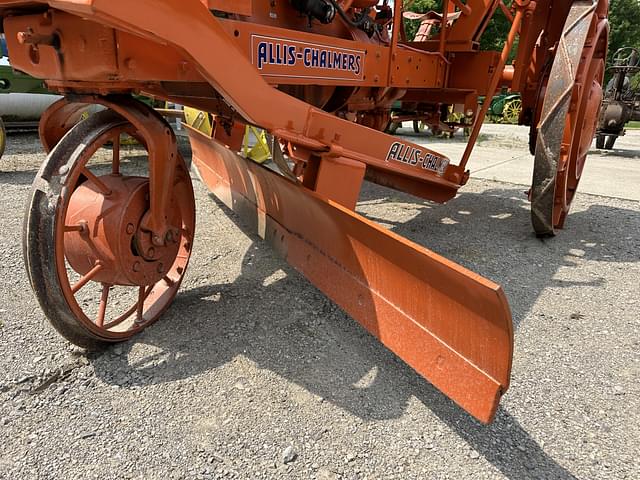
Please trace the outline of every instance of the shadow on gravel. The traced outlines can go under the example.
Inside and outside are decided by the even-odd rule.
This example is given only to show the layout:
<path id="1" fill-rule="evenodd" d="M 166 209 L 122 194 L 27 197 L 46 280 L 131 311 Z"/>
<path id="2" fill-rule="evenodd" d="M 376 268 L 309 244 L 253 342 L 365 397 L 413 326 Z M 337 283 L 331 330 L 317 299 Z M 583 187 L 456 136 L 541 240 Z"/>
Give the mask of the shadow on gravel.
<path id="1" fill-rule="evenodd" d="M 491 426 L 480 425 L 385 348 L 275 255 L 267 245 L 257 240 L 242 260 L 242 273 L 234 283 L 203 286 L 182 292 L 160 323 L 136 337 L 136 341 L 156 347 L 157 354 L 131 365 L 126 356 L 114 356 L 109 353 L 93 359 L 96 373 L 106 382 L 126 387 L 170 382 L 212 371 L 243 355 L 258 367 L 274 373 L 366 421 L 400 418 L 413 397 L 417 398 L 473 448 L 511 480 L 541 478 L 570 479 L 575 477 L 550 457 L 509 412 L 502 408 Z M 540 242 L 530 232 L 528 205 L 522 193 L 514 189 L 491 190 L 482 194 L 464 193 L 447 205 L 434 207 L 411 197 L 367 184 L 362 201 L 374 203 L 380 200 L 393 204 L 403 201 L 419 208 L 418 215 L 409 222 L 392 225 L 394 230 L 504 285 L 511 303 L 515 325 L 519 325 L 544 288 L 574 285 L 553 278 L 559 268 L 572 266 L 579 259 L 628 262 L 637 261 L 640 245 L 630 235 L 640 230 L 640 213 L 632 211 L 595 206 L 569 217 L 567 232 L 555 239 Z M 242 395 L 262 400 L 264 392 L 243 387 Z M 237 217 L 218 202 L 220 206 L 241 229 L 248 230 Z M 605 280 L 596 278 L 585 283 L 596 287 Z M 251 384 L 251 379 L 237 378 L 235 382 Z M 379 220 L 390 225 L 382 210 Z M 214 258 L 209 268 L 216 269 Z"/>
<path id="2" fill-rule="evenodd" d="M 26 154 L 33 155 L 43 153 L 41 145 L 38 136 L 37 128 L 29 130 L 10 130 L 7 132 L 6 147 L 3 157 L 6 155 L 18 154 L 22 155 Z"/>
<path id="3" fill-rule="evenodd" d="M 0 162 L 0 185 L 19 185 L 23 186 L 32 184 L 37 172 L 36 170 L 8 171 L 2 171 Z"/>
<path id="4" fill-rule="evenodd" d="M 488 189 L 481 194 L 464 192 L 445 205 L 435 205 L 428 202 L 421 203 L 413 197 L 376 186 L 367 186 L 361 198 L 362 202 L 385 205 L 386 203 L 407 204 L 417 208 L 417 214 L 409 221 L 397 223 L 376 212 L 376 216 L 368 215 L 366 206 L 359 208 L 360 213 L 384 225 L 401 235 L 500 284 L 505 290 L 512 309 L 514 325 L 516 330 L 544 288 L 563 288 L 578 285 L 596 287 L 603 285 L 604 279 L 600 277 L 570 281 L 555 278 L 559 269 L 574 267 L 580 261 L 600 261 L 612 263 L 640 262 L 640 240 L 636 234 L 640 229 L 640 212 L 601 205 L 590 205 L 587 210 L 570 213 L 562 231 L 554 238 L 540 239 L 533 234 L 530 222 L 530 205 L 522 189 L 509 185 L 502 189 Z"/>
<path id="5" fill-rule="evenodd" d="M 615 148 L 611 150 L 590 150 L 589 153 L 590 157 L 593 155 L 600 156 L 602 160 L 606 160 L 608 156 L 620 157 L 628 159 L 640 160 L 640 150 L 636 150 L 628 148 Z"/>

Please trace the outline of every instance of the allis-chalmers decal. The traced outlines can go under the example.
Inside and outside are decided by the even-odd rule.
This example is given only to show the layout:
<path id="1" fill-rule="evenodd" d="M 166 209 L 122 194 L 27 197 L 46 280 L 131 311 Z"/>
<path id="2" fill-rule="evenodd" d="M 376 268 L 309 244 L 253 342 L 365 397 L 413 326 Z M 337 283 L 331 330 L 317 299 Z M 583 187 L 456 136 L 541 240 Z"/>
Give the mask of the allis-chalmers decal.
<path id="1" fill-rule="evenodd" d="M 339 48 L 333 46 L 301 42 L 295 40 L 253 35 L 252 40 L 252 62 L 264 76 L 284 76 L 294 78 L 309 78 L 341 80 L 363 80 L 364 51 Z"/>
<path id="2" fill-rule="evenodd" d="M 400 142 L 395 142 L 391 145 L 385 161 L 393 160 L 413 166 L 418 165 L 425 169 L 430 170 L 442 175 L 449 163 L 448 159 L 432 154 L 434 153 L 424 152 L 420 149 Z"/>

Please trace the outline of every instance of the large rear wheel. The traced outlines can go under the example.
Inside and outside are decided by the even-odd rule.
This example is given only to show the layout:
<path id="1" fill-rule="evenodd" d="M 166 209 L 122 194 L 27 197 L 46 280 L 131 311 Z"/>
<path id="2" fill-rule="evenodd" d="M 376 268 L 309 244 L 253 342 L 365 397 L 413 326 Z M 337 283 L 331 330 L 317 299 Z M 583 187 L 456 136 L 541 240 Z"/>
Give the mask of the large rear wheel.
<path id="1" fill-rule="evenodd" d="M 603 82 L 608 32 L 608 22 L 601 14 L 602 5 L 591 1 L 574 1 L 567 17 L 544 92 L 544 101 L 537 134 L 533 180 L 531 192 L 532 212 L 532 222 L 535 232 L 540 236 L 554 235 L 556 230 L 562 228 L 579 184 L 587 154 L 596 131 L 599 110 L 603 95 Z"/>
<path id="2" fill-rule="evenodd" d="M 192 247 L 195 224 L 195 206 L 191 179 L 181 158 L 177 164 L 171 202 L 165 214 L 170 226 L 165 245 L 159 246 L 151 240 L 151 233 L 142 228 L 142 219 L 149 210 L 149 168 L 146 152 L 140 151 L 130 158 L 122 158 L 120 138 L 125 135 L 136 136 L 136 131 L 128 121 L 111 111 L 103 111 L 76 125 L 53 149 L 36 177 L 25 219 L 23 244 L 25 260 L 32 287 L 45 313 L 55 328 L 70 341 L 82 347 L 94 349 L 106 343 L 126 340 L 157 320 L 173 301 L 186 271 Z"/>

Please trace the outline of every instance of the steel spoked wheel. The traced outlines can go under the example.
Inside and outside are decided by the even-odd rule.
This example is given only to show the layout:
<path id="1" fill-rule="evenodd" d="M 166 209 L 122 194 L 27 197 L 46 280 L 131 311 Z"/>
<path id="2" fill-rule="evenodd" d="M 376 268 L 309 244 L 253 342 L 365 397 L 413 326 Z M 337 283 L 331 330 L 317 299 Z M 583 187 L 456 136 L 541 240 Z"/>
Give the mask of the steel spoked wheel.
<path id="1" fill-rule="evenodd" d="M 187 267 L 193 242 L 195 225 L 195 205 L 191 181 L 182 159 L 178 159 L 170 205 L 165 213 L 170 229 L 163 246 L 152 243 L 151 233 L 141 227 L 143 217 L 149 210 L 149 186 L 147 152 L 140 145 L 133 156 L 122 157 L 120 138 L 127 134 L 136 137 L 136 131 L 129 122 L 111 111 L 103 111 L 76 125 L 51 152 L 36 177 L 25 220 L 23 245 L 25 260 L 31 283 L 41 306 L 54 327 L 70 341 L 82 347 L 94 349 L 106 343 L 126 340 L 154 322 L 171 304 L 179 288 Z"/>
<path id="2" fill-rule="evenodd" d="M 521 99 L 513 99 L 507 103 L 504 107 L 503 112 L 503 119 L 505 123 L 513 124 L 517 124 L 519 120 L 520 114 L 522 110 L 522 103 Z"/>
<path id="3" fill-rule="evenodd" d="M 603 82 L 608 32 L 608 21 L 600 15 L 600 6 L 597 2 L 585 1 L 575 1 L 571 7 L 558 46 L 545 91 L 544 103 L 538 128 L 531 199 L 532 205 L 532 223 L 535 231 L 539 236 L 554 235 L 556 229 L 562 228 L 579 183 L 588 151 L 596 131 L 599 110 L 603 95 Z"/>

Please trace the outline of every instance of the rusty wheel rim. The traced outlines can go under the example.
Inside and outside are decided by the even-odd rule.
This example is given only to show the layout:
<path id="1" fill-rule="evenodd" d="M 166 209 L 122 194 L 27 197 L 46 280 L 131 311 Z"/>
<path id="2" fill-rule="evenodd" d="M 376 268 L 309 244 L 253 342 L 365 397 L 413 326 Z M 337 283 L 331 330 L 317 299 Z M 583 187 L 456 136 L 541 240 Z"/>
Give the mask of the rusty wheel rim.
<path id="1" fill-rule="evenodd" d="M 577 124 L 584 127 L 575 129 L 573 147 L 570 153 L 567 178 L 567 187 L 564 199 L 564 206 L 566 210 L 570 205 L 582 175 L 586 158 L 592 143 L 597 127 L 599 110 L 603 97 L 603 84 L 605 69 L 605 57 L 599 58 L 594 57 L 590 63 L 590 67 L 585 75 L 584 90 L 579 107 Z"/>
<path id="2" fill-rule="evenodd" d="M 589 39 L 583 51 L 581 64 L 577 75 L 576 82 L 580 87 L 567 117 L 560 155 L 560 162 L 557 169 L 555 197 L 553 213 L 553 221 L 555 227 L 561 228 L 569 211 L 584 169 L 585 161 L 597 128 L 598 117 L 603 96 L 603 82 L 605 69 L 606 37 L 602 35 L 607 30 L 600 30 L 597 37 Z"/>
<path id="3" fill-rule="evenodd" d="M 608 22 L 597 13 L 602 5 L 589 2 L 576 2 L 572 6 L 556 51 L 555 58 L 544 86 L 541 90 L 544 94 L 542 111 L 536 134 L 535 162 L 531 193 L 532 211 L 532 223 L 537 234 L 541 236 L 555 235 L 555 230 L 563 227 L 581 177 L 588 151 L 596 129 L 603 89 L 604 63 L 607 48 Z"/>
<path id="4" fill-rule="evenodd" d="M 49 189 L 60 191 L 55 200 L 55 211 L 43 214 L 42 201 L 32 201 L 28 219 L 25 225 L 25 256 L 32 285 L 47 316 L 58 330 L 71 341 L 82 346 L 93 347 L 96 343 L 121 341 L 131 337 L 157 320 L 172 302 L 184 277 L 190 256 L 195 226 L 195 205 L 190 177 L 181 158 L 176 169 L 172 206 L 167 214 L 179 231 L 171 245 L 149 257 L 143 247 L 145 233 L 138 227 L 148 208 L 148 177 L 124 174 L 119 140 L 125 134 L 136 136 L 133 126 L 112 112 L 105 111 L 94 115 L 74 128 L 51 153 L 35 182 L 49 181 Z M 123 245 L 128 246 L 129 255 L 144 266 L 125 273 L 118 257 Z M 107 142 L 113 142 L 111 160 L 98 165 L 102 171 L 95 171 L 92 160 Z M 48 249 L 42 245 L 48 242 L 53 245 L 45 260 L 37 257 Z M 113 229 L 113 225 L 123 225 L 127 219 L 126 227 Z M 115 305 L 109 303 L 115 293 Z M 34 200 L 37 189 L 34 183 Z M 156 273 L 147 275 L 154 268 Z M 79 220 L 84 214 L 87 220 Z"/>

